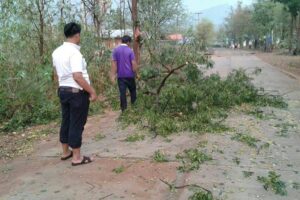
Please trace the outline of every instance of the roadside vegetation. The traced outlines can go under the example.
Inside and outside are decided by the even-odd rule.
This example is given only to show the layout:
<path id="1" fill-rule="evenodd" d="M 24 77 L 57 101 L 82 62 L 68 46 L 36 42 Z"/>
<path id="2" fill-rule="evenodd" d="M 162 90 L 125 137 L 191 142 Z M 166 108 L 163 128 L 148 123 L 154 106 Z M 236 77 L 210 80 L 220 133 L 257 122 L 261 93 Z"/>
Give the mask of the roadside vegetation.
<path id="1" fill-rule="evenodd" d="M 149 138 L 161 137 L 166 141 L 172 142 L 168 137 L 174 134 L 189 132 L 195 134 L 234 132 L 233 128 L 227 125 L 226 120 L 233 109 L 243 107 L 249 107 L 243 112 L 260 120 L 264 120 L 274 116 L 261 112 L 261 108 L 268 107 L 284 109 L 288 106 L 283 97 L 269 93 L 262 88 L 256 87 L 251 80 L 260 73 L 261 68 L 251 72 L 241 69 L 232 71 L 224 78 L 217 74 L 208 74 L 215 64 L 210 57 L 212 53 L 209 48 L 216 40 L 227 46 L 231 43 L 246 47 L 270 51 L 277 48 L 295 55 L 300 53 L 300 0 L 259 0 L 250 6 L 243 6 L 240 2 L 232 11 L 221 28 L 216 32 L 213 23 L 205 18 L 194 27 L 188 25 L 187 13 L 183 12 L 182 0 L 138 1 L 138 21 L 134 21 L 132 7 L 130 3 L 114 7 L 111 0 L 107 5 L 95 0 L 83 0 L 76 4 L 71 1 L 55 1 L 43 0 L 29 1 L 0 1 L 0 134 L 3 139 L 0 145 L 0 158 L 10 158 L 30 150 L 35 139 L 44 138 L 50 134 L 59 132 L 57 124 L 51 126 L 51 132 L 45 128 L 25 134 L 22 131 L 29 127 L 56 122 L 60 119 L 60 107 L 57 95 L 57 83 L 54 79 L 51 52 L 63 42 L 63 25 L 67 22 L 74 21 L 82 23 L 82 52 L 87 61 L 89 74 L 93 85 L 105 100 L 91 104 L 90 114 L 98 114 L 107 109 L 119 110 L 118 88 L 110 83 L 109 75 L 112 46 L 115 38 L 110 38 L 110 31 L 118 29 L 124 31 L 140 25 L 142 33 L 135 41 L 141 50 L 139 62 L 140 69 L 137 75 L 138 102 L 119 116 L 118 121 L 123 129 L 132 125 L 137 126 L 141 132 L 128 134 L 123 141 L 128 143 L 141 142 Z M 189 173 L 201 169 L 201 165 L 214 159 L 213 153 L 200 149 L 208 145 L 208 141 L 200 141 L 197 148 L 187 147 L 181 152 L 177 152 L 175 159 L 179 164 L 177 170 L 182 173 Z M 274 172 L 269 172 L 268 176 L 258 176 L 257 180 L 267 190 L 271 190 L 280 195 L 287 195 L 286 183 Z M 209 190 L 197 185 L 176 186 L 162 180 L 172 191 L 186 187 L 192 192 L 188 200 L 213 200 L 213 193 Z M 271 145 L 247 133 L 236 132 L 232 135 L 231 139 L 252 148 L 256 148 L 257 152 Z M 291 131 L 296 132 L 297 125 L 285 122 L 277 125 L 276 136 L 289 137 Z M 170 162 L 171 158 L 161 150 L 156 150 L 151 157 L 152 161 L 158 163 Z M 121 165 L 110 171 L 116 174 L 126 173 L 127 167 Z M 107 139 L 99 131 L 94 137 L 95 143 Z M 167 39 L 173 33 L 184 36 L 180 41 Z M 232 161 L 235 167 L 242 165 L 240 157 L 233 157 Z M 252 178 L 254 171 L 242 171 L 243 178 Z M 266 45 L 271 33 L 273 35 L 273 45 Z M 299 183 L 295 182 L 291 185 L 295 189 L 299 189 Z M 217 149 L 217 153 L 224 154 L 223 149 Z M 13 136 L 18 142 L 10 141 Z M 5 173 L 11 169 L 4 169 Z"/>

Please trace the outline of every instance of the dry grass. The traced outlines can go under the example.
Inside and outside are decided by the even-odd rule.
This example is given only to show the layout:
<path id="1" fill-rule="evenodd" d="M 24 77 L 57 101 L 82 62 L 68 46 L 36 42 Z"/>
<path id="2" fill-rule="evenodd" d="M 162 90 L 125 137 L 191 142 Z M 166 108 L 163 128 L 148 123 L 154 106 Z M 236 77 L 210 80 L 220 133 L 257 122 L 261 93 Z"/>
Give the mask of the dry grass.
<path id="1" fill-rule="evenodd" d="M 9 134 L 0 132 L 0 161 L 3 160 L 9 160 L 22 155 L 27 155 L 31 153 L 32 152 L 37 141 L 39 141 L 43 139 L 47 139 L 49 135 L 58 133 L 59 126 L 55 123 L 51 123 L 46 125 L 41 125 L 30 127 L 24 130 L 10 133 Z"/>

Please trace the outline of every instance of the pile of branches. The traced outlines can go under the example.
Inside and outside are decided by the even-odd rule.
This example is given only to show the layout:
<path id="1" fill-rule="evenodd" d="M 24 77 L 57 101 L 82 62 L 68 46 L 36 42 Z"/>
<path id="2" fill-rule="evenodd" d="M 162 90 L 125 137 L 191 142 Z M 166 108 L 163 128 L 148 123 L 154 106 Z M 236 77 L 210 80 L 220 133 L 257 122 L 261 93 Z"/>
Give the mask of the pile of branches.
<path id="1" fill-rule="evenodd" d="M 205 75 L 207 70 L 213 67 L 213 63 L 205 53 L 198 51 L 197 46 L 192 44 L 163 44 L 153 48 L 148 47 L 148 52 L 144 58 L 143 65 L 140 72 L 139 89 L 139 98 L 137 104 L 126 112 L 120 117 L 120 121 L 127 125 L 132 124 L 137 124 L 142 128 L 148 128 L 155 136 L 159 135 L 166 136 L 172 133 L 187 131 L 202 133 L 209 132 L 220 132 L 228 129 L 223 123 L 228 115 L 228 111 L 233 107 L 245 103 L 257 106 L 266 106 L 285 107 L 286 105 L 281 97 L 268 95 L 261 88 L 257 88 L 252 84 L 251 79 L 244 70 L 234 70 L 223 80 L 219 75 L 215 74 L 208 76 Z"/>

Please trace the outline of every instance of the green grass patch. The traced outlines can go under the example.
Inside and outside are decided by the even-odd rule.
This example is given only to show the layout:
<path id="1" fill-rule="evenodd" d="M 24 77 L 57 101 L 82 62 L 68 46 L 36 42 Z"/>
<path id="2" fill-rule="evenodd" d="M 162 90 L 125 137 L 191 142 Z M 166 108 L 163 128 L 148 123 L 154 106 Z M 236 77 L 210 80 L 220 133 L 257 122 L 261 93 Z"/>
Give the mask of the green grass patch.
<path id="1" fill-rule="evenodd" d="M 160 162 L 158 163 L 164 162 L 168 162 L 168 160 L 165 154 L 159 150 L 158 150 L 154 152 L 153 159 L 155 162 Z"/>
<path id="2" fill-rule="evenodd" d="M 129 134 L 125 140 L 127 142 L 132 142 L 143 141 L 145 139 L 145 135 L 139 134 L 131 134 L 130 136 Z"/>
<path id="3" fill-rule="evenodd" d="M 276 133 L 278 136 L 283 137 L 288 137 L 289 135 L 289 133 L 293 132 L 296 127 L 297 129 L 297 125 L 295 124 L 290 123 L 286 122 L 284 123 L 275 125 L 275 127 L 279 128 L 279 129 Z"/>
<path id="4" fill-rule="evenodd" d="M 105 138 L 107 136 L 100 134 L 102 133 L 98 133 L 95 137 L 95 139 L 94 137 L 95 141 L 99 141 Z"/>
<path id="5" fill-rule="evenodd" d="M 122 165 L 118 167 L 113 169 L 112 171 L 116 173 L 117 174 L 119 174 L 125 171 L 125 167 Z"/>
<path id="6" fill-rule="evenodd" d="M 198 144 L 198 145 L 200 148 L 204 148 L 208 145 L 208 141 L 206 140 L 204 141 L 200 141 Z"/>
<path id="7" fill-rule="evenodd" d="M 257 142 L 261 140 L 259 140 L 253 137 L 248 134 L 236 133 L 235 135 L 230 138 L 233 140 L 235 140 L 246 144 L 251 147 L 257 147 Z"/>
<path id="8" fill-rule="evenodd" d="M 177 159 L 181 162 L 181 166 L 177 167 L 180 172 L 188 172 L 194 170 L 198 170 L 200 167 L 200 165 L 207 161 L 211 161 L 212 159 L 212 157 L 203 152 L 202 152 L 197 149 L 186 149 L 181 153 L 176 155 L 176 159 Z"/>
<path id="9" fill-rule="evenodd" d="M 243 174 L 245 178 L 251 177 L 254 173 L 255 172 L 247 171 L 243 171 Z"/>
<path id="10" fill-rule="evenodd" d="M 274 119 L 275 117 L 274 113 L 273 112 L 271 113 L 266 113 L 261 109 L 257 107 L 255 107 L 251 110 L 246 111 L 246 113 L 253 116 L 257 118 L 257 119 L 264 120 Z"/>
<path id="11" fill-rule="evenodd" d="M 279 179 L 280 177 L 281 176 L 277 174 L 273 171 L 269 171 L 268 175 L 267 177 L 259 176 L 257 178 L 258 181 L 262 183 L 265 190 L 271 189 L 271 190 L 275 192 L 275 194 L 278 194 L 282 196 L 286 196 L 287 195 L 286 184 L 286 183 Z"/>

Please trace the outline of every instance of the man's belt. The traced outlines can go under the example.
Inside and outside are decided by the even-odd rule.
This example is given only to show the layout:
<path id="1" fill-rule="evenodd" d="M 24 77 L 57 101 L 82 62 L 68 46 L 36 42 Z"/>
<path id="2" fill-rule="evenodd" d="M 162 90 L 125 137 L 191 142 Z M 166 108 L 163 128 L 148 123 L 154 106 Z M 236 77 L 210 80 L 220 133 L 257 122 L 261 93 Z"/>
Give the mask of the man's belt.
<path id="1" fill-rule="evenodd" d="M 78 93 L 82 92 L 84 91 L 77 88 L 70 87 L 66 87 L 62 86 L 64 87 L 59 87 L 59 91 L 63 92 Z"/>

